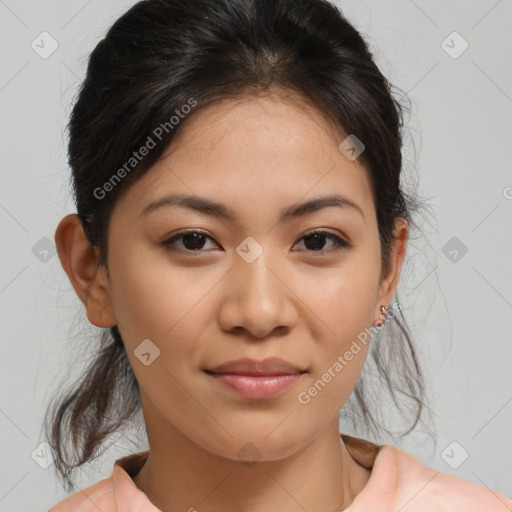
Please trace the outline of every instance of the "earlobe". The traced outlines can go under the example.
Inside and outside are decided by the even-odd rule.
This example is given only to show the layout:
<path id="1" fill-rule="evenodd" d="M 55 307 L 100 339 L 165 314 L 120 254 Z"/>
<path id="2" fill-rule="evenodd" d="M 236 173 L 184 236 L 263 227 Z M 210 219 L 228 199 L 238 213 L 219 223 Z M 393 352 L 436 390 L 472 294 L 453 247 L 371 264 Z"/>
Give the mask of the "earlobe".
<path id="1" fill-rule="evenodd" d="M 112 327 L 117 323 L 113 315 L 105 267 L 98 267 L 98 248 L 91 245 L 85 234 L 81 221 L 77 214 L 70 214 L 63 218 L 56 229 L 55 242 L 61 264 L 79 298 L 85 306 L 88 319 L 94 325 L 101 327 Z"/>

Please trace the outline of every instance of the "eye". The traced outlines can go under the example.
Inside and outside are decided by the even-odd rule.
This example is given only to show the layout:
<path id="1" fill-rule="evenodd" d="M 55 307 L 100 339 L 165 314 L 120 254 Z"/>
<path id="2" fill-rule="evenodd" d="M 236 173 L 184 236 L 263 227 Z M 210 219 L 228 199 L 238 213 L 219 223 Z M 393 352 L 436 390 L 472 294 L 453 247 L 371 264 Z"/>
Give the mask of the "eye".
<path id="1" fill-rule="evenodd" d="M 206 238 L 212 240 L 214 239 L 202 231 L 190 229 L 177 234 L 169 239 L 163 241 L 162 245 L 172 250 L 184 250 L 188 252 L 203 250 Z M 177 241 L 182 241 L 181 247 L 178 246 Z"/>
<path id="2" fill-rule="evenodd" d="M 351 244 L 345 240 L 332 233 L 318 229 L 310 232 L 299 239 L 305 241 L 306 250 L 323 253 L 328 252 L 333 252 L 350 247 Z M 325 243 L 325 239 L 330 239 L 334 244 L 335 249 L 322 249 Z"/>
<path id="3" fill-rule="evenodd" d="M 305 240 L 306 251 L 323 253 L 328 252 L 334 252 L 351 246 L 351 244 L 345 240 L 332 233 L 318 229 L 314 230 L 303 236 L 299 240 Z M 214 241 L 213 238 L 201 230 L 190 229 L 176 234 L 170 238 L 160 243 L 170 250 L 179 250 L 187 252 L 199 252 L 205 250 L 205 243 L 207 239 Z M 334 249 L 324 249 L 325 239 L 330 239 L 333 243 Z"/>

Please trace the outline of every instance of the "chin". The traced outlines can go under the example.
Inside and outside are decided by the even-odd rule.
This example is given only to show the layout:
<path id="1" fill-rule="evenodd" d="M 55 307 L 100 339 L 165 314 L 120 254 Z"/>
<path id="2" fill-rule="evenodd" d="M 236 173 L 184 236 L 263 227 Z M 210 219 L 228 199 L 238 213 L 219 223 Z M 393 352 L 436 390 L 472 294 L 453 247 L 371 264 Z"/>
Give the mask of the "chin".
<path id="1" fill-rule="evenodd" d="M 249 466 L 256 462 L 269 462 L 281 460 L 291 456 L 308 443 L 308 438 L 304 438 L 304 431 L 295 435 L 291 434 L 286 428 L 279 432 L 278 422 L 274 424 L 274 430 L 260 427 L 256 422 L 252 422 L 251 428 L 243 429 L 238 427 L 236 431 L 229 430 L 231 436 L 224 431 L 222 437 L 211 436 L 204 442 L 198 442 L 204 449 L 224 458 L 246 462 Z"/>

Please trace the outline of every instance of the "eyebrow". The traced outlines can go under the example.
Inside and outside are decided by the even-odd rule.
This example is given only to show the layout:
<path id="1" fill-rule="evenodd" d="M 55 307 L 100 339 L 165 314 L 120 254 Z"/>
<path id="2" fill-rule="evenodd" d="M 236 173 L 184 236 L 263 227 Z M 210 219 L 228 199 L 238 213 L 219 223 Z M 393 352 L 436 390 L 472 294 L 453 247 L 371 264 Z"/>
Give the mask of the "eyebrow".
<path id="1" fill-rule="evenodd" d="M 206 215 L 233 221 L 237 219 L 236 213 L 221 203 L 197 196 L 185 195 L 168 195 L 149 203 L 141 213 L 141 217 L 162 208 L 174 206 L 178 206 L 194 210 Z M 316 198 L 306 202 L 288 207 L 281 211 L 279 222 L 285 222 L 320 210 L 329 207 L 338 207 L 352 211 L 359 212 L 364 220 L 364 214 L 360 206 L 350 199 L 339 194 L 332 195 Z"/>

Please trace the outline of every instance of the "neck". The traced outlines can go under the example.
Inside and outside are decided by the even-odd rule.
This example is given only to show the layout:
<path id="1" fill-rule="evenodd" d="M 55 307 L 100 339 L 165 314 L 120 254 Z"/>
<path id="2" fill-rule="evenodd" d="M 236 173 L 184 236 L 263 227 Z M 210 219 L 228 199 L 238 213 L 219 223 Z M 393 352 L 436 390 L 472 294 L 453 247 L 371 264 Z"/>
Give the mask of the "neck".
<path id="1" fill-rule="evenodd" d="M 351 457 L 340 436 L 337 416 L 319 436 L 292 455 L 279 460 L 261 461 L 251 464 L 244 461 L 225 458 L 199 446 L 167 423 L 161 432 L 148 430 L 150 454 L 143 467 L 133 479 L 136 486 L 145 493 L 151 502 L 163 512 L 174 512 L 180 510 L 207 512 L 267 512 L 272 509 L 284 512 L 333 512 L 342 510 L 349 506 L 369 480 L 370 472 L 361 466 Z"/>

